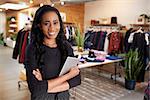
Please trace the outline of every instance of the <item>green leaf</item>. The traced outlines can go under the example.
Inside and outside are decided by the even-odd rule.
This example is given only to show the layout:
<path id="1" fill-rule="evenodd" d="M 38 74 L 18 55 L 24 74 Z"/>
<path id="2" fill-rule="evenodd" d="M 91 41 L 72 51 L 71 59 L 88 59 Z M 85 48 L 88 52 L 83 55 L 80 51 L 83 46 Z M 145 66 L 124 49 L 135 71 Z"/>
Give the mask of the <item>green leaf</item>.
<path id="1" fill-rule="evenodd" d="M 138 49 L 134 50 L 135 51 L 131 50 L 126 54 L 125 61 L 125 78 L 129 80 L 136 80 L 136 76 L 138 76 L 139 75 L 143 65 L 140 58 L 138 51 Z"/>

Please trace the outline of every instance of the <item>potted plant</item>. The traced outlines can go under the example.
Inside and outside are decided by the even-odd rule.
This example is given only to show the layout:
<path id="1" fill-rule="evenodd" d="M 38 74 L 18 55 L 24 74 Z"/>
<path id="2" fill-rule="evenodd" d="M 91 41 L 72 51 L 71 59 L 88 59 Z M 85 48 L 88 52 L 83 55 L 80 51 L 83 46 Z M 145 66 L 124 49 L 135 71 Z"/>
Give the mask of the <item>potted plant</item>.
<path id="1" fill-rule="evenodd" d="M 129 89 L 130 90 L 134 90 L 135 88 L 137 76 L 140 74 L 140 71 L 143 65 L 140 59 L 139 52 L 138 54 L 138 49 L 134 50 L 135 51 L 131 50 L 126 54 L 125 59 L 125 88 Z"/>
<path id="2" fill-rule="evenodd" d="M 75 39 L 78 49 L 79 52 L 83 52 L 84 46 L 84 37 L 80 32 L 79 28 L 77 28 L 76 31 Z"/>
<path id="3" fill-rule="evenodd" d="M 3 33 L 0 33 L 0 44 L 4 45 L 4 40 Z"/>
<path id="4" fill-rule="evenodd" d="M 149 16 L 146 14 L 142 14 L 139 16 L 144 18 L 144 24 L 148 24 L 146 23 L 149 22 L 150 18 L 150 16 Z"/>

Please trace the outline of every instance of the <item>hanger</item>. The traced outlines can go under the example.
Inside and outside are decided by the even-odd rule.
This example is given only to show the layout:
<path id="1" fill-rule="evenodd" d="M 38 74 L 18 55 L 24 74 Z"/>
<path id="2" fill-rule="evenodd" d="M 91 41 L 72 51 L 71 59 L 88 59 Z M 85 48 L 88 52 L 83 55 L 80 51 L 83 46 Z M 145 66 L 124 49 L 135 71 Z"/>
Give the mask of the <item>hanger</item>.
<path id="1" fill-rule="evenodd" d="M 138 33 L 145 33 L 142 31 L 142 27 L 141 27 L 135 32 Z"/>
<path id="2" fill-rule="evenodd" d="M 118 31 L 117 27 L 112 27 L 112 32 L 118 32 Z"/>

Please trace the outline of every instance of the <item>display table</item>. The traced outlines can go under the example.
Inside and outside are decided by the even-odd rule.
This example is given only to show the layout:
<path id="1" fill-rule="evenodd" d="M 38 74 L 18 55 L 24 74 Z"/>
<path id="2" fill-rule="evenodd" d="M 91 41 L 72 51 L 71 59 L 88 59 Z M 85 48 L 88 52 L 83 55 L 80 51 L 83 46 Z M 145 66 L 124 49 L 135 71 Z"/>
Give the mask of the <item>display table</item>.
<path id="1" fill-rule="evenodd" d="M 80 69 L 85 68 L 98 66 L 103 65 L 110 64 L 114 64 L 115 71 L 114 76 L 115 74 L 115 80 L 114 78 L 115 81 L 115 85 L 116 83 L 116 79 L 117 71 L 117 67 L 119 67 L 119 64 L 118 63 L 122 61 L 123 61 L 123 59 L 113 60 L 109 60 L 107 59 L 103 62 L 89 62 L 81 63 L 78 65 Z"/>
<path id="2" fill-rule="evenodd" d="M 83 63 L 79 65 L 78 64 L 79 68 L 84 68 L 96 66 L 101 65 L 109 64 L 113 63 L 117 63 L 123 60 L 124 59 L 113 60 L 109 60 L 107 59 L 103 62 L 89 62 Z"/>

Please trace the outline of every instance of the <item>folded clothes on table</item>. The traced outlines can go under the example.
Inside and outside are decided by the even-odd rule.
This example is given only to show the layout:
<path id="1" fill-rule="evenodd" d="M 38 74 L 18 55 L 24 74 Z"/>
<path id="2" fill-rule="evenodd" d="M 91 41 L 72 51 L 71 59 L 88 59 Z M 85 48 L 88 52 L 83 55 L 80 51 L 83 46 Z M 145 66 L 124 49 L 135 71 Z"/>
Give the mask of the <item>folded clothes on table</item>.
<path id="1" fill-rule="evenodd" d="M 105 60 L 98 59 L 94 58 L 91 58 L 87 57 L 86 60 L 88 62 L 104 62 Z"/>
<path id="2" fill-rule="evenodd" d="M 122 57 L 116 56 L 106 56 L 106 59 L 112 60 L 123 59 Z"/>

